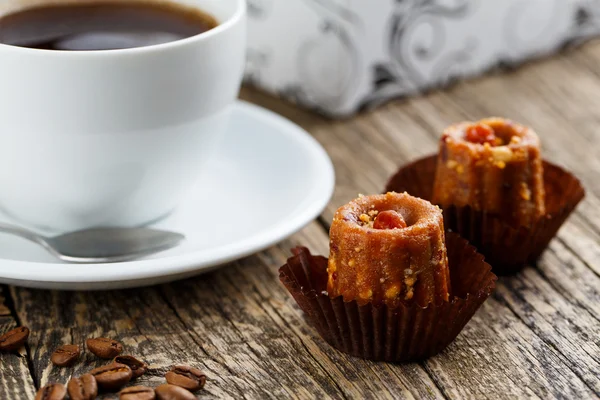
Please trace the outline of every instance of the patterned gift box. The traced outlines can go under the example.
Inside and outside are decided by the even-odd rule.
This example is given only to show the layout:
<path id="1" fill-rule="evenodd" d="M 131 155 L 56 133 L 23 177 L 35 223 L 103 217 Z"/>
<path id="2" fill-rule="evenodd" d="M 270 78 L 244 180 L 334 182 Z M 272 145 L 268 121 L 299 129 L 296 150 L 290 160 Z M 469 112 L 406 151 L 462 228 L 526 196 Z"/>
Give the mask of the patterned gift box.
<path id="1" fill-rule="evenodd" d="M 457 78 L 477 75 L 497 65 L 513 66 L 527 59 L 546 55 L 600 33 L 600 0 L 248 0 L 249 14 L 249 43 L 246 82 L 333 117 L 348 116 L 362 109 L 374 107 L 391 98 L 413 94 L 428 88 L 442 86 Z"/>

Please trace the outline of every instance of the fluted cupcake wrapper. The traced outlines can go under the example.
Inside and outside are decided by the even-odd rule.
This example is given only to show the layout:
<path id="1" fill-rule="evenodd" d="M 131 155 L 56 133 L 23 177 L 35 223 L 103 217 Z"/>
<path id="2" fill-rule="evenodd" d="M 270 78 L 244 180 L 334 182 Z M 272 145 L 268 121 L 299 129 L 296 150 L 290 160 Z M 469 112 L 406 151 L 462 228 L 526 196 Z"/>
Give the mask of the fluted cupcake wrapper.
<path id="1" fill-rule="evenodd" d="M 546 194 L 546 215 L 530 226 L 515 228 L 496 216 L 467 207 L 457 207 L 453 206 L 444 208 L 444 218 L 445 228 L 458 233 L 478 249 L 492 266 L 495 273 L 499 275 L 505 275 L 517 272 L 529 263 L 535 263 L 562 225 L 585 195 L 585 191 L 577 178 L 567 171 L 544 160 L 544 182 Z M 401 168 L 389 181 L 386 187 L 386 191 L 404 192 L 431 201 L 436 170 L 437 156 L 433 155 L 416 161 Z"/>
<path id="2" fill-rule="evenodd" d="M 448 233 L 446 239 L 451 276 L 452 296 L 450 301 L 421 307 L 417 305 L 401 305 L 394 308 L 386 306 L 360 305 L 355 301 L 345 302 L 342 297 L 330 298 L 326 291 L 327 277 L 327 258 L 314 256 L 304 247 L 293 249 L 295 256 L 279 269 L 280 279 L 322 337 L 331 345 L 341 351 L 362 358 L 379 361 L 401 362 L 425 359 L 439 353 L 451 343 L 494 289 L 496 278 L 489 265 L 483 261 L 483 256 L 456 234 Z"/>

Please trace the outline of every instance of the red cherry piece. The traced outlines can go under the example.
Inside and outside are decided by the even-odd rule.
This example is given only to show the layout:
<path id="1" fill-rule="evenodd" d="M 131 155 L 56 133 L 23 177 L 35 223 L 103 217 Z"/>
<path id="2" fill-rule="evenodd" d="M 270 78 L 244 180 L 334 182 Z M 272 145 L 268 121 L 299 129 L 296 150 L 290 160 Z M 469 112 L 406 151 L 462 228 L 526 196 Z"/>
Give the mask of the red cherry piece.
<path id="1" fill-rule="evenodd" d="M 399 229 L 406 228 L 407 224 L 401 214 L 396 211 L 389 210 L 387 211 L 383 211 L 378 214 L 374 221 L 373 226 L 374 229 Z"/>
<path id="2" fill-rule="evenodd" d="M 494 130 L 490 126 L 481 124 L 470 125 L 466 130 L 465 135 L 465 139 L 470 142 L 480 144 L 488 143 L 492 145 L 496 143 L 496 136 Z"/>

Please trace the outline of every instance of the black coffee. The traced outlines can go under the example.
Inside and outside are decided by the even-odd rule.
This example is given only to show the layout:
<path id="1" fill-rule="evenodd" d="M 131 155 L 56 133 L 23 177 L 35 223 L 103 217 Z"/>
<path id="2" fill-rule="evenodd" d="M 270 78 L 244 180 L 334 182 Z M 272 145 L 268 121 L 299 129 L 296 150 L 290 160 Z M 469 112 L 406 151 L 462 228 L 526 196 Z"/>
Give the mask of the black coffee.
<path id="1" fill-rule="evenodd" d="M 169 42 L 190 37 L 207 31 L 217 26 L 217 21 L 211 16 L 198 10 L 171 3 L 122 1 L 114 1 L 109 3 L 103 2 L 88 4 L 75 4 L 52 5 L 28 9 L 0 17 L 0 43 L 17 46 L 42 49 L 79 51 L 92 50 L 108 50 L 141 47 Z"/>

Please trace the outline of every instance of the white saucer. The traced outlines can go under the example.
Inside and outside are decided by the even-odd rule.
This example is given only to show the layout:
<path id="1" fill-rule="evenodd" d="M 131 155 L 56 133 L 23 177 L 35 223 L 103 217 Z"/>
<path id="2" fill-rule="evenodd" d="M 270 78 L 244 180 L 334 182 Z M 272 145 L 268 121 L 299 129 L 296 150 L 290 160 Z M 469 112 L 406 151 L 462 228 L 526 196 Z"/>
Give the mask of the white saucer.
<path id="1" fill-rule="evenodd" d="M 248 103 L 238 102 L 235 106 L 231 124 L 222 145 L 206 168 L 197 186 L 177 211 L 153 226 L 182 233 L 186 236 L 186 241 L 179 247 L 148 258 L 126 263 L 77 265 L 61 263 L 34 244 L 8 235 L 0 235 L 0 282 L 14 285 L 41 288 L 75 290 L 128 288 L 166 282 L 206 272 L 218 266 L 262 250 L 298 231 L 321 213 L 332 195 L 334 186 L 334 173 L 332 163 L 325 151 L 306 131 L 274 113 Z"/>

